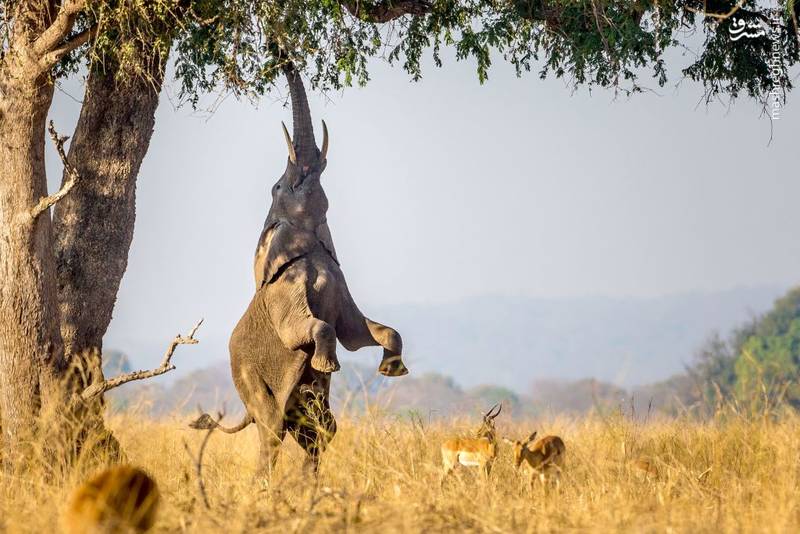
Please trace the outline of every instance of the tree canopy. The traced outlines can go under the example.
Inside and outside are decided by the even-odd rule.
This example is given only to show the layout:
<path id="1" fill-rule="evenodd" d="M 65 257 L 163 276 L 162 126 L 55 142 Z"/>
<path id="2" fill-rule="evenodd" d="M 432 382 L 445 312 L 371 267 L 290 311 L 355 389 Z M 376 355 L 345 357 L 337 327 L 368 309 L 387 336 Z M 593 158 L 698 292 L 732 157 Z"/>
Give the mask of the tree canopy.
<path id="1" fill-rule="evenodd" d="M 690 48 L 696 41 L 697 53 L 679 74 L 704 84 L 708 100 L 724 94 L 734 98 L 742 94 L 763 100 L 774 87 L 781 87 L 781 98 L 792 86 L 788 71 L 798 60 L 798 38 L 792 17 L 795 4 L 766 8 L 752 1 L 736 3 L 732 0 L 706 3 L 695 1 L 660 2 L 649 0 L 548 0 L 434 0 L 366 1 L 357 3 L 326 0 L 271 2 L 238 0 L 208 4 L 178 41 L 177 66 L 185 96 L 220 86 L 258 93 L 266 91 L 278 73 L 275 46 L 282 48 L 296 64 L 304 65 L 315 86 L 339 88 L 354 83 L 367 83 L 369 58 L 378 57 L 400 64 L 415 79 L 422 77 L 422 59 L 429 51 L 436 65 L 442 66 L 442 47 L 452 47 L 458 60 L 473 59 L 480 82 L 486 80 L 493 60 L 502 59 L 512 64 L 519 75 L 535 69 L 540 77 L 555 76 L 576 87 L 580 85 L 610 87 L 627 93 L 640 91 L 651 82 L 641 80 L 650 76 L 659 87 L 669 81 L 664 55 L 669 48 Z M 729 31 L 735 20 L 772 24 L 770 34 L 732 41 Z M 773 41 L 779 43 L 777 55 L 773 55 Z M 730 17 L 713 16 L 734 12 Z"/>
<path id="2" fill-rule="evenodd" d="M 160 40 L 164 59 L 172 48 L 183 97 L 196 105 L 200 94 L 221 89 L 254 98 L 270 90 L 279 76 L 281 63 L 289 59 L 302 69 L 317 89 L 339 88 L 368 82 L 370 59 L 379 57 L 402 67 L 415 80 L 422 76 L 423 59 L 427 54 L 441 67 L 444 47 L 453 48 L 457 60 L 474 60 L 479 81 L 486 81 L 493 61 L 504 60 L 513 65 L 519 75 L 533 70 L 541 77 L 564 78 L 570 86 L 607 87 L 628 94 L 667 84 L 669 80 L 687 78 L 703 84 L 707 100 L 745 95 L 765 102 L 770 92 L 782 101 L 793 85 L 789 70 L 798 63 L 797 6 L 793 0 L 781 0 L 770 8 L 752 0 L 680 0 L 667 2 L 652 0 L 399 0 L 224 0 L 127 2 L 105 1 L 91 2 L 81 14 L 71 39 L 94 27 L 97 37 L 63 60 L 58 74 L 69 72 L 83 58 L 124 60 L 137 57 L 132 35 L 146 41 Z M 731 39 L 732 24 L 758 24 L 765 33 L 745 39 Z M 664 55 L 671 49 L 681 52 L 688 62 L 673 73 L 667 68 Z M 7 15 L 16 3 L 5 1 L 1 9 Z"/>

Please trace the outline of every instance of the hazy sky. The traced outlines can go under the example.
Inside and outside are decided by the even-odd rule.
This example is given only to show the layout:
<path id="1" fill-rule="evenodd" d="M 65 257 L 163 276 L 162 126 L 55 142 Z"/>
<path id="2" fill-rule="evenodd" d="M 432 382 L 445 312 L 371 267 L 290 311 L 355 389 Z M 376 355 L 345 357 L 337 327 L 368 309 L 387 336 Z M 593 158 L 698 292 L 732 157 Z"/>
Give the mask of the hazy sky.
<path id="1" fill-rule="evenodd" d="M 769 146 L 770 124 L 754 103 L 742 98 L 733 108 L 697 106 L 702 91 L 690 82 L 626 99 L 602 90 L 572 92 L 559 80 L 540 81 L 534 74 L 518 80 L 508 66 L 497 64 L 485 85 L 479 85 L 472 64 L 448 62 L 443 69 L 428 68 L 421 83 L 410 83 L 405 72 L 376 64 L 368 87 L 312 98 L 315 126 L 324 118 L 330 129 L 329 165 L 322 179 L 330 200 L 329 223 L 351 292 L 365 312 L 391 304 L 439 302 L 475 295 L 582 296 L 648 296 L 759 285 L 788 285 L 800 280 L 800 180 L 797 169 L 800 112 L 791 100 L 774 126 L 774 138 Z M 105 346 L 127 350 L 141 365 L 156 364 L 170 338 L 205 316 L 201 346 L 182 348 L 175 363 L 192 366 L 227 357 L 227 338 L 253 294 L 252 254 L 269 206 L 269 189 L 285 166 L 286 152 L 279 121 L 290 123 L 290 110 L 272 97 L 256 106 L 228 98 L 211 117 L 175 108 L 165 94 L 158 112 L 155 133 L 138 181 L 136 230 L 129 264 Z M 70 133 L 79 112 L 80 85 L 70 83 L 58 94 L 52 114 L 61 133 Z M 51 184 L 60 177 L 60 165 L 50 149 Z"/>

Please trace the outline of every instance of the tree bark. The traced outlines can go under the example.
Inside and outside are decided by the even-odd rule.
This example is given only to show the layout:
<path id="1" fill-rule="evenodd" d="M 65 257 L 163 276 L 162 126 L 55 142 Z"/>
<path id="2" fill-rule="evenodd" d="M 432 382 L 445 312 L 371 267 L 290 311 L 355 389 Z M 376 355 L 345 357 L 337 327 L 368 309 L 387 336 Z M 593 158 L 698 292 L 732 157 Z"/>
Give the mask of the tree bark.
<path id="1" fill-rule="evenodd" d="M 70 36 L 77 14 L 85 7 L 85 0 L 66 0 L 58 5 L 30 0 L 16 4 L 7 48 L 0 57 L 0 447 L 0 462 L 13 464 L 16 457 L 29 450 L 21 445 L 35 438 L 68 462 L 84 449 L 91 431 L 101 431 L 91 438 L 116 448 L 116 440 L 106 431 L 102 418 L 102 400 L 83 403 L 78 398 L 83 389 L 102 375 L 101 362 L 102 339 L 110 321 L 120 282 L 126 268 L 135 215 L 135 181 L 153 132 L 154 116 L 166 64 L 155 37 L 149 44 L 135 36 L 128 37 L 138 53 L 138 62 L 126 54 L 127 73 L 110 57 L 105 65 L 92 65 L 85 100 L 67 157 L 80 179 L 77 186 L 48 197 L 44 160 L 45 120 L 53 98 L 52 69 L 64 54 L 92 38 L 92 28 Z M 55 204 L 52 222 L 49 207 Z"/>
<path id="2" fill-rule="evenodd" d="M 9 460 L 9 453 L 18 454 L 24 452 L 22 445 L 32 436 L 45 399 L 54 406 L 59 403 L 59 377 L 64 368 L 63 346 L 58 326 L 59 318 L 50 214 L 48 209 L 36 217 L 34 209 L 40 199 L 48 195 L 44 160 L 45 120 L 53 95 L 53 86 L 47 74 L 24 54 L 15 55 L 0 66 L 0 420 L 2 424 L 3 448 Z"/>
<path id="3" fill-rule="evenodd" d="M 111 320 L 119 286 L 126 269 L 134 230 L 136 178 L 152 137 L 165 63 L 156 51 L 149 49 L 142 52 L 137 72 L 123 72 L 114 64 L 95 67 L 90 74 L 80 115 L 67 156 L 81 176 L 80 187 L 57 205 L 54 211 L 55 242 L 61 329 L 66 355 L 73 368 L 78 371 L 70 393 L 78 393 L 91 384 L 102 380 L 102 341 Z M 82 406 L 80 435 L 76 438 L 79 446 L 89 432 L 94 432 L 101 446 L 114 455 L 119 451 L 116 441 L 105 428 L 102 416 L 104 403 L 101 396 Z M 70 178 L 65 171 L 64 183 Z"/>
<path id="4" fill-rule="evenodd" d="M 68 356 L 102 348 L 102 340 L 110 322 L 120 283 L 126 269 L 135 221 L 135 190 L 137 174 L 150 144 L 165 64 L 151 53 L 145 71 L 146 76 L 121 73 L 115 68 L 95 69 L 89 76 L 84 102 L 69 150 L 69 156 L 81 177 L 81 186 L 56 206 L 54 213 L 59 300 L 61 312 L 61 331 Z"/>

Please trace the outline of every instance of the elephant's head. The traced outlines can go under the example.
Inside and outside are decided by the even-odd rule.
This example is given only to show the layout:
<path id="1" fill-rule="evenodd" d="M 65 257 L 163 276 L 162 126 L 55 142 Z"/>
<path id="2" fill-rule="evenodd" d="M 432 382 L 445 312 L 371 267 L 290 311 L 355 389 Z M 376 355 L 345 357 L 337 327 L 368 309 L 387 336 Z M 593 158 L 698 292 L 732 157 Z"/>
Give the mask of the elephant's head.
<path id="1" fill-rule="evenodd" d="M 327 164 L 328 134 L 327 126 L 322 122 L 323 138 L 321 150 L 316 145 L 307 97 L 299 73 L 290 65 L 284 68 L 289 84 L 293 114 L 293 137 L 283 124 L 283 130 L 288 150 L 287 166 L 283 174 L 271 188 L 272 202 L 256 251 L 254 271 L 257 289 L 274 280 L 284 265 L 310 251 L 319 243 L 328 251 L 333 259 L 338 262 L 326 218 L 328 201 L 319 179 Z"/>
<path id="2" fill-rule="evenodd" d="M 285 124 L 282 126 L 288 149 L 287 165 L 283 174 L 272 188 L 272 206 L 267 220 L 288 222 L 297 227 L 312 231 L 325 222 L 328 205 L 328 201 L 320 182 L 320 177 L 327 164 L 328 132 L 326 124 L 322 121 L 323 137 L 321 151 L 316 145 L 309 108 L 304 88 L 298 72 L 293 69 L 287 69 L 293 112 L 293 136 L 290 136 Z"/>

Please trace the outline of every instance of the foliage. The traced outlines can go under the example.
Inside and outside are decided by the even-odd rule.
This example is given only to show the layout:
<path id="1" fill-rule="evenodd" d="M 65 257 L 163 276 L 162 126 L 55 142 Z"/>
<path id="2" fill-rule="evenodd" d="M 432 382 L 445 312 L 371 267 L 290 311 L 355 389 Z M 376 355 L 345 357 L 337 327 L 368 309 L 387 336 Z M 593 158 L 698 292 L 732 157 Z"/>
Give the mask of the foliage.
<path id="1" fill-rule="evenodd" d="M 796 408 L 800 407 L 800 288 L 795 288 L 776 302 L 772 310 L 735 330 L 728 342 L 714 335 L 700 351 L 694 366 L 690 370 L 690 374 L 698 378 L 705 389 L 705 399 L 710 405 L 725 400 L 732 400 L 751 409 L 760 410 L 769 405 L 785 401 Z"/>
<path id="2" fill-rule="evenodd" d="M 700 384 L 702 392 L 702 400 L 707 404 L 712 406 L 723 398 L 727 398 L 731 395 L 735 382 L 735 356 L 738 352 L 733 341 L 724 341 L 718 333 L 714 333 L 698 351 L 694 365 L 689 370 L 689 374 L 697 379 Z"/>
<path id="3" fill-rule="evenodd" d="M 794 27 L 781 13 L 779 7 L 772 10 L 763 11 L 758 10 L 738 12 L 736 18 L 745 22 L 758 24 L 781 19 L 786 20 L 786 25 L 774 33 L 767 33 L 759 37 L 741 39 L 735 42 L 731 41 L 729 31 L 735 19 L 733 17 L 717 22 L 705 23 L 713 25 L 714 30 L 706 32 L 702 52 L 695 62 L 683 71 L 691 79 L 702 82 L 705 86 L 707 100 L 723 95 L 728 95 L 735 98 L 743 92 L 752 97 L 764 97 L 774 88 L 781 98 L 785 97 L 784 91 L 791 89 L 793 83 L 787 69 L 798 61 L 798 39 Z"/>
<path id="4" fill-rule="evenodd" d="M 497 403 L 502 403 L 505 410 L 509 407 L 518 407 L 520 402 L 520 396 L 508 388 L 502 386 L 490 385 L 483 385 L 472 388 L 469 392 L 470 396 L 474 398 L 476 406 L 486 406 L 487 409 Z"/>
<path id="5" fill-rule="evenodd" d="M 798 287 L 776 302 L 775 307 L 760 320 L 754 332 L 744 343 L 735 361 L 736 387 L 737 397 L 744 402 L 757 399 L 761 402 L 775 402 L 784 400 L 796 408 L 800 408 L 800 289 Z"/>
<path id="6" fill-rule="evenodd" d="M 627 93 L 642 91 L 647 68 L 659 87 L 669 80 L 663 54 L 672 47 L 688 47 L 699 30 L 704 38 L 696 58 L 681 74 L 704 84 L 708 100 L 724 95 L 734 98 L 742 93 L 763 100 L 773 88 L 780 88 L 781 99 L 793 85 L 788 70 L 798 62 L 798 41 L 789 6 L 767 8 L 748 0 L 736 14 L 745 20 L 772 21 L 774 34 L 732 42 L 728 33 L 732 19 L 721 20 L 696 13 L 704 4 L 696 0 L 657 2 L 653 0 L 433 0 L 405 0 L 416 9 L 403 14 L 402 9 L 387 22 L 376 21 L 371 11 L 394 3 L 389 1 L 289 0 L 278 2 L 264 0 L 200 0 L 184 10 L 163 8 L 156 11 L 155 20 L 175 15 L 179 29 L 175 40 L 176 72 L 184 97 L 196 105 L 200 94 L 221 89 L 257 98 L 270 90 L 287 59 L 304 69 L 317 89 L 335 89 L 368 82 L 370 59 L 381 58 L 400 65 L 415 80 L 421 78 L 423 57 L 430 52 L 435 65 L 442 66 L 443 47 L 453 48 L 457 60 L 474 60 L 479 81 L 486 81 L 492 61 L 500 58 L 512 64 L 519 75 L 536 68 L 542 78 L 552 75 L 566 79 L 571 86 L 608 87 Z M 708 12 L 728 12 L 735 4 L 735 0 L 708 2 Z M 780 42 L 778 57 L 772 58 L 772 39 Z M 777 78 L 771 70 L 770 60 L 775 62 Z M 124 22 L 126 17 L 109 18 Z"/>
<path id="7" fill-rule="evenodd" d="M 175 36 L 179 33 L 185 9 L 173 0 L 101 0 L 87 3 L 86 8 L 78 14 L 68 39 L 86 31 L 94 31 L 94 39 L 67 54 L 54 68 L 53 78 L 57 80 L 76 74 L 84 63 L 88 63 L 92 68 L 113 70 L 118 76 L 147 76 L 153 69 L 148 68 L 147 62 L 154 61 L 163 62 L 167 60 Z M 8 3 L 0 0 L 0 13 Z"/>
<path id="8" fill-rule="evenodd" d="M 668 49 L 698 49 L 693 59 L 679 74 L 704 84 L 707 100 L 744 95 L 765 101 L 770 92 L 783 101 L 793 84 L 790 69 L 798 63 L 797 4 L 792 0 L 781 0 L 771 8 L 752 0 L 678 0 L 670 3 L 653 0 L 346 0 L 195 0 L 94 0 L 77 18 L 74 34 L 96 25 L 97 39 L 64 58 L 54 74 L 61 77 L 74 72 L 83 60 L 96 63 L 141 61 L 141 49 L 155 48 L 161 61 L 174 49 L 177 74 L 184 98 L 196 105 L 201 94 L 220 90 L 257 98 L 270 90 L 280 73 L 280 66 L 289 59 L 301 67 L 318 89 L 335 89 L 368 82 L 370 61 L 376 57 L 401 66 L 414 80 L 421 79 L 423 60 L 429 53 L 435 65 L 442 66 L 444 48 L 452 49 L 457 60 L 474 61 L 479 82 L 486 81 L 492 62 L 500 59 L 513 65 L 518 76 L 535 69 L 541 78 L 552 76 L 565 79 L 570 86 L 609 87 L 627 94 L 644 90 L 651 76 L 657 86 L 664 86 L 669 78 L 664 57 Z M 729 32 L 734 17 L 722 18 L 713 15 L 729 12 L 738 5 L 735 18 L 770 29 L 766 35 L 732 42 Z M 0 0 L 0 40 L 5 52 L 13 26 L 15 0 Z"/>

